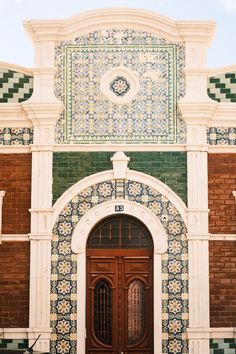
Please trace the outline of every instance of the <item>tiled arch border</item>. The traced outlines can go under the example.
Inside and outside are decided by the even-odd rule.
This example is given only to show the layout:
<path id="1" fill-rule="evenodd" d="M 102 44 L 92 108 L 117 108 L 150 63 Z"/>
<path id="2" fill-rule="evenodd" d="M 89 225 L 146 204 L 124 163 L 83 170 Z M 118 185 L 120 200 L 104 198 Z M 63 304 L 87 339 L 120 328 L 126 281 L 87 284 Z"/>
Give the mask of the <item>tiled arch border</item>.
<path id="1" fill-rule="evenodd" d="M 76 228 L 81 218 L 99 205 L 117 201 L 142 206 L 149 213 L 155 214 L 159 219 L 159 224 L 168 236 L 169 251 L 161 256 L 162 288 L 162 353 L 188 353 L 188 347 L 186 331 L 188 323 L 188 269 L 186 227 L 186 207 L 179 197 L 165 185 L 161 182 L 147 175 L 134 171 L 128 171 L 126 180 L 113 180 L 113 171 L 107 171 L 86 178 L 66 191 L 54 206 L 53 218 L 54 222 L 52 246 L 51 308 L 51 325 L 53 329 L 51 345 L 51 353 L 77 353 L 77 292 L 77 267 L 81 266 L 78 262 L 80 256 L 71 252 L 71 242 L 73 233 L 77 235 Z M 79 354 L 84 354 L 79 344 Z M 79 338 L 84 338 L 83 329 Z M 155 354 L 160 353 L 155 350 Z"/>

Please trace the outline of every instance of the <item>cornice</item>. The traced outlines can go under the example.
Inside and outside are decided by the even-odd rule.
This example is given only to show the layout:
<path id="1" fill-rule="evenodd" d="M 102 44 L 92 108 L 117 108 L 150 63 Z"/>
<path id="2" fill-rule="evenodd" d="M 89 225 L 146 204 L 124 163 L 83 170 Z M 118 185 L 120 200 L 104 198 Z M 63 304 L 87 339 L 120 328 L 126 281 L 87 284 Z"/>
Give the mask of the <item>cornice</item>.
<path id="1" fill-rule="evenodd" d="M 211 120 L 208 122 L 208 126 L 231 127 L 236 126 L 236 103 L 225 102 L 218 102 L 216 106 L 214 113 Z"/>
<path id="2" fill-rule="evenodd" d="M 117 8 L 103 9 L 93 11 L 85 12 L 76 16 L 70 17 L 64 20 L 30 20 L 24 22 L 24 27 L 34 42 L 41 41 L 56 41 L 69 39 L 93 30 L 99 30 L 113 28 L 133 28 L 146 30 L 166 39 L 175 42 L 191 41 L 210 42 L 214 33 L 215 23 L 211 22 L 190 21 L 175 21 L 167 17 L 148 11 L 139 9 Z"/>
<path id="3" fill-rule="evenodd" d="M 28 118 L 26 113 L 22 107 L 22 104 L 18 103 L 0 103 L 0 127 L 32 127 L 32 124 Z"/>
<path id="4" fill-rule="evenodd" d="M 208 69 L 208 76 L 211 77 L 222 75 L 226 73 L 229 73 L 236 72 L 236 64 L 232 65 L 231 65 L 218 68 Z"/>
<path id="5" fill-rule="evenodd" d="M 33 76 L 33 73 L 31 69 L 21 66 L 11 63 L 0 61 L 0 68 L 3 69 L 10 70 L 22 73 L 29 76 Z"/>
<path id="6" fill-rule="evenodd" d="M 182 36 L 184 41 L 187 42 L 196 42 L 207 43 L 208 47 L 210 45 L 215 33 L 215 31 L 216 23 L 212 21 L 177 21 L 176 24 L 181 36 Z"/>

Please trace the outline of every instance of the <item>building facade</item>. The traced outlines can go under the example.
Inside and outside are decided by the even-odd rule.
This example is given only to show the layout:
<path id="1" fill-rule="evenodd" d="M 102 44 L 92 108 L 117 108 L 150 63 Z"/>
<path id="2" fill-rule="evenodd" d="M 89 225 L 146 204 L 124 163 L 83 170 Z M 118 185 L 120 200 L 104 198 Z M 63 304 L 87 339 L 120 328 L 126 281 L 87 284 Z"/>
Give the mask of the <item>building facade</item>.
<path id="1" fill-rule="evenodd" d="M 109 9 L 86 13 L 64 20 L 28 20 L 23 24 L 35 45 L 35 67 L 28 69 L 0 62 L 0 273 L 0 347 L 27 346 L 41 333 L 36 349 L 58 353 L 115 353 L 181 354 L 235 353 L 236 347 L 236 66 L 214 70 L 206 68 L 207 50 L 213 38 L 215 27 L 213 22 L 176 21 L 147 11 L 123 9 Z"/>

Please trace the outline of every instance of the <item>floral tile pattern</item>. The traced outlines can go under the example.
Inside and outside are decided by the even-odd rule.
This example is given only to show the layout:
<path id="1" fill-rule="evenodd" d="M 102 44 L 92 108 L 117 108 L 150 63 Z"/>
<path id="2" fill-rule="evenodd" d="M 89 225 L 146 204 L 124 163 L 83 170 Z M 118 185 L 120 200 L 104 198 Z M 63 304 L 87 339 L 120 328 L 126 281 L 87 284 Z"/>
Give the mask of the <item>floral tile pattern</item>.
<path id="1" fill-rule="evenodd" d="M 209 127 L 211 128 L 207 129 L 207 138 L 208 144 L 213 145 L 236 145 L 236 127 Z"/>
<path id="2" fill-rule="evenodd" d="M 56 132 L 57 143 L 141 143 L 183 143 L 185 139 L 185 124 L 177 111 L 176 101 L 184 96 L 185 88 L 184 76 L 183 72 L 185 57 L 184 47 L 175 43 L 170 43 L 152 34 L 146 32 L 130 30 L 114 30 L 98 31 L 81 36 L 72 41 L 59 42 L 55 51 L 55 65 L 58 69 L 55 81 L 55 94 L 65 105 L 65 109 L 57 125 Z M 105 97 L 101 91 L 100 86 L 101 79 L 105 73 L 120 66 L 125 67 L 132 71 L 139 78 L 140 88 L 134 100 L 126 104 L 115 104 Z M 125 85 L 120 94 L 126 94 L 129 86 Z"/>
<path id="3" fill-rule="evenodd" d="M 109 180 L 89 187 L 74 197 L 62 210 L 54 226 L 52 243 L 51 298 L 51 325 L 53 329 L 50 353 L 76 354 L 77 322 L 77 255 L 71 251 L 71 240 L 74 229 L 81 217 L 94 206 L 119 197 L 144 205 L 157 215 L 168 235 L 168 252 L 162 256 L 162 315 L 163 335 L 162 339 L 163 347 L 162 354 L 188 354 L 188 346 L 186 330 L 188 324 L 188 253 L 186 233 L 186 227 L 181 216 L 173 204 L 164 196 L 149 186 L 130 180 Z"/>
<path id="4" fill-rule="evenodd" d="M 33 129 L 29 128 L 0 128 L 0 146 L 3 145 L 28 145 L 33 143 Z"/>

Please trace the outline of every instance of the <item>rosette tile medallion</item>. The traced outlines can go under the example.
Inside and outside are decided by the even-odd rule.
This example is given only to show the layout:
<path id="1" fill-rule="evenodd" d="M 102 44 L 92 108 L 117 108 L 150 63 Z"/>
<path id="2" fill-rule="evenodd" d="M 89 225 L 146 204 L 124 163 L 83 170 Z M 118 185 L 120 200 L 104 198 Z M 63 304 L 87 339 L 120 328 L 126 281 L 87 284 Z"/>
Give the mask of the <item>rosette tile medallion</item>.
<path id="1" fill-rule="evenodd" d="M 127 29 L 110 29 L 88 33 L 71 40 L 58 42 L 55 52 L 55 65 L 58 69 L 55 80 L 55 91 L 57 98 L 64 103 L 65 109 L 56 127 L 56 142 L 68 144 L 115 143 L 157 143 L 166 144 L 185 143 L 185 125 L 177 109 L 177 102 L 185 95 L 185 83 L 183 69 L 185 65 L 185 47 L 178 43 L 172 43 L 153 34 L 143 31 Z"/>
<path id="2" fill-rule="evenodd" d="M 127 81 L 125 77 L 121 76 L 117 76 L 110 84 L 110 89 L 118 96 L 124 96 L 130 89 L 130 85 L 128 81 Z"/>

